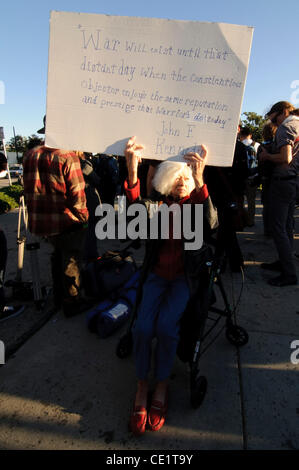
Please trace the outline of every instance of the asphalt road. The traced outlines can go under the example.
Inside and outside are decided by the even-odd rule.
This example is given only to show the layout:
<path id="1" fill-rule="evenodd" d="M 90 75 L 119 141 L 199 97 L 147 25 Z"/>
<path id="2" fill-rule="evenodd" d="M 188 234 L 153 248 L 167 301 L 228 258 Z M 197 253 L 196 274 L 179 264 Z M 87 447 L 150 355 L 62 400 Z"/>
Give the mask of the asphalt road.
<path id="1" fill-rule="evenodd" d="M 7 178 L 0 178 L 0 189 L 6 187 L 8 187 L 10 184 L 9 179 Z M 17 178 L 12 178 L 11 180 L 12 184 L 17 184 L 18 181 Z"/>

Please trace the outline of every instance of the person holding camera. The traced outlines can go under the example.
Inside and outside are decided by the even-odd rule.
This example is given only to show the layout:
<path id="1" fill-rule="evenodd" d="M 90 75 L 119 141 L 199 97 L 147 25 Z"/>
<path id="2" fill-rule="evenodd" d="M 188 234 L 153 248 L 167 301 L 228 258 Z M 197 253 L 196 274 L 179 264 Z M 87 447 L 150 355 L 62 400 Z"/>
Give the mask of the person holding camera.
<path id="1" fill-rule="evenodd" d="M 293 257 L 293 245 L 294 213 L 299 190 L 299 182 L 298 178 L 299 168 L 299 109 L 296 109 L 291 103 L 284 101 L 280 101 L 273 105 L 269 112 L 266 115 L 277 128 L 275 139 L 275 153 L 269 153 L 265 148 L 260 154 L 258 159 L 262 162 L 272 162 L 274 166 L 270 179 L 269 192 L 269 207 L 271 226 L 271 232 L 278 253 L 279 259 L 272 263 L 264 263 L 260 266 L 265 269 L 280 271 L 280 275 L 268 281 L 270 285 L 279 287 L 297 284 L 296 268 Z"/>

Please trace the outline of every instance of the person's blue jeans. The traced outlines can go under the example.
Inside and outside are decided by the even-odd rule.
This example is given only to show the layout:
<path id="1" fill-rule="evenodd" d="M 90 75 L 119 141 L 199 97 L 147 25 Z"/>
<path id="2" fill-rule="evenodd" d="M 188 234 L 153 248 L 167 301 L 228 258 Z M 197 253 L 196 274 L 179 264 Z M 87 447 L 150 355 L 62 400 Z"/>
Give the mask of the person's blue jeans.
<path id="1" fill-rule="evenodd" d="M 181 276 L 172 281 L 169 281 L 151 272 L 144 283 L 142 298 L 138 311 L 137 316 L 132 332 L 137 376 L 139 380 L 143 380 L 147 379 L 151 363 L 152 339 L 157 336 L 157 341 L 155 357 L 155 374 L 158 381 L 166 380 L 170 375 L 176 353 L 179 337 L 179 322 L 188 302 L 190 295 L 189 287 L 184 276 Z"/>

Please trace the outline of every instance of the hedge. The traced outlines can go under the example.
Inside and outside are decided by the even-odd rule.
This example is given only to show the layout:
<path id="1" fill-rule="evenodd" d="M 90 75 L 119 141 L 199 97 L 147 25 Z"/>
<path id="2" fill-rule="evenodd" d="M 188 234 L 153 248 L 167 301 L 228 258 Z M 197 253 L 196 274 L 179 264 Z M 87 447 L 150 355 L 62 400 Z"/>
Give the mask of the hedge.
<path id="1" fill-rule="evenodd" d="M 21 196 L 23 191 L 23 187 L 20 185 L 14 185 L 6 187 L 0 189 L 0 214 L 6 213 L 7 212 L 18 207 L 19 206 L 19 202 L 20 196 Z"/>

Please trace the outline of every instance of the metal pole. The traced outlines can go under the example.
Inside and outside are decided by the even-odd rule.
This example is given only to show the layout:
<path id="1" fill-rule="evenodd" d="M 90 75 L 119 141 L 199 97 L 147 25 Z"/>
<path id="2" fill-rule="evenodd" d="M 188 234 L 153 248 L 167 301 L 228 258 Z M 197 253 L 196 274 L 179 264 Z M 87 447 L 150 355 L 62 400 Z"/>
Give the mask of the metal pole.
<path id="1" fill-rule="evenodd" d="M 15 142 L 15 149 L 16 153 L 17 163 L 19 163 L 18 159 L 18 155 L 17 142 L 16 140 L 15 129 L 13 125 L 14 140 Z"/>

